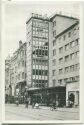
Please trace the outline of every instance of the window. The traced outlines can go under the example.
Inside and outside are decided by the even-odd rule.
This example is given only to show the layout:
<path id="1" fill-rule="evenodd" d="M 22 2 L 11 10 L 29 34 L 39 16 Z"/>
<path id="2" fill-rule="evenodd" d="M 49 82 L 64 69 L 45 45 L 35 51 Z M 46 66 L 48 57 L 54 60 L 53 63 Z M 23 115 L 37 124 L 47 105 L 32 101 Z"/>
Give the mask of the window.
<path id="1" fill-rule="evenodd" d="M 74 53 L 73 53 L 71 54 L 70 55 L 70 59 L 74 59 Z"/>
<path id="2" fill-rule="evenodd" d="M 42 55 L 44 55 L 44 50 L 42 50 Z"/>
<path id="3" fill-rule="evenodd" d="M 68 35 L 68 37 L 71 37 L 71 32 L 69 32 Z"/>
<path id="4" fill-rule="evenodd" d="M 75 45 L 79 45 L 79 39 L 80 38 L 76 39 L 75 44 Z"/>
<path id="5" fill-rule="evenodd" d="M 76 35 L 76 28 L 74 28 L 74 35 Z"/>
<path id="6" fill-rule="evenodd" d="M 66 56 L 65 57 L 65 62 L 69 61 L 69 55 L 68 55 Z"/>
<path id="7" fill-rule="evenodd" d="M 49 75 L 48 74 L 48 70 L 45 70 L 45 76 Z"/>
<path id="8" fill-rule="evenodd" d="M 33 64 L 35 64 L 35 59 L 33 59 Z"/>
<path id="9" fill-rule="evenodd" d="M 69 71 L 69 67 L 65 67 L 65 73 L 68 73 Z"/>
<path id="10" fill-rule="evenodd" d="M 79 76 L 75 76 L 75 80 L 78 81 L 79 81 Z"/>
<path id="11" fill-rule="evenodd" d="M 22 79 L 26 78 L 25 77 L 24 71 L 22 74 Z"/>
<path id="12" fill-rule="evenodd" d="M 53 27 L 56 26 L 56 21 L 53 22 Z"/>
<path id="13" fill-rule="evenodd" d="M 73 40 L 71 43 L 70 41 L 70 46 L 71 48 L 75 46 L 75 42 Z"/>
<path id="14" fill-rule="evenodd" d="M 52 75 L 55 76 L 56 74 L 56 70 L 52 70 Z"/>
<path id="15" fill-rule="evenodd" d="M 79 51 L 77 51 L 76 53 L 75 51 L 75 56 L 78 57 L 79 57 Z"/>
<path id="16" fill-rule="evenodd" d="M 59 37 L 59 42 L 61 39 L 61 37 Z"/>
<path id="17" fill-rule="evenodd" d="M 56 40 L 53 40 L 53 46 L 57 45 L 56 44 Z"/>
<path id="18" fill-rule="evenodd" d="M 56 36 L 56 30 L 54 30 L 53 33 L 53 37 Z"/>
<path id="19" fill-rule="evenodd" d="M 59 49 L 59 53 L 62 53 L 63 51 L 63 47 L 60 47 Z"/>
<path id="20" fill-rule="evenodd" d="M 36 75 L 38 75 L 38 70 L 36 70 Z"/>
<path id="21" fill-rule="evenodd" d="M 70 82 L 71 82 L 75 81 L 75 77 L 70 77 Z"/>
<path id="22" fill-rule="evenodd" d="M 57 55 L 56 54 L 56 49 L 54 49 L 53 52 L 53 56 Z"/>
<path id="23" fill-rule="evenodd" d="M 39 70 L 39 75 L 41 75 L 41 70 Z"/>
<path id="24" fill-rule="evenodd" d="M 71 64 L 70 69 L 71 72 L 74 71 L 74 65 L 72 65 Z"/>
<path id="25" fill-rule="evenodd" d="M 54 78 L 53 82 L 53 86 L 54 88 L 56 84 L 56 80 Z"/>
<path id="26" fill-rule="evenodd" d="M 41 55 L 41 51 L 42 50 L 38 49 L 39 55 Z"/>
<path id="27" fill-rule="evenodd" d="M 26 66 L 26 60 L 25 62 L 25 68 Z"/>
<path id="28" fill-rule="evenodd" d="M 60 58 L 59 60 L 59 64 L 63 63 L 63 58 Z"/>
<path id="29" fill-rule="evenodd" d="M 26 79 L 27 75 L 25 72 L 25 77 Z"/>
<path id="30" fill-rule="evenodd" d="M 69 48 L 69 44 L 66 44 L 65 46 L 65 50 L 68 50 Z"/>
<path id="31" fill-rule="evenodd" d="M 18 80 L 20 80 L 20 74 L 18 74 Z"/>
<path id="32" fill-rule="evenodd" d="M 66 35 L 64 35 L 63 38 L 64 41 L 66 39 Z"/>
<path id="33" fill-rule="evenodd" d="M 45 75 L 45 71 L 43 69 L 42 71 L 42 75 Z"/>
<path id="34" fill-rule="evenodd" d="M 75 66 L 75 70 L 78 70 L 79 68 L 79 63 L 77 64 L 75 64 L 74 68 Z"/>
<path id="35" fill-rule="evenodd" d="M 55 66 L 56 64 L 56 59 L 53 59 L 52 61 L 52 65 Z"/>
<path id="36" fill-rule="evenodd" d="M 24 66 L 25 62 L 23 60 L 22 62 L 22 66 Z"/>
<path id="37" fill-rule="evenodd" d="M 45 55 L 48 56 L 48 52 L 49 51 L 45 50 Z"/>
<path id="38" fill-rule="evenodd" d="M 35 75 L 35 69 L 33 69 L 32 74 Z"/>
<path id="39" fill-rule="evenodd" d="M 62 84 L 63 80 L 61 79 L 57 81 L 59 82 L 57 83 Z"/>
<path id="40" fill-rule="evenodd" d="M 63 69 L 59 69 L 59 74 L 62 74 L 63 73 Z"/>

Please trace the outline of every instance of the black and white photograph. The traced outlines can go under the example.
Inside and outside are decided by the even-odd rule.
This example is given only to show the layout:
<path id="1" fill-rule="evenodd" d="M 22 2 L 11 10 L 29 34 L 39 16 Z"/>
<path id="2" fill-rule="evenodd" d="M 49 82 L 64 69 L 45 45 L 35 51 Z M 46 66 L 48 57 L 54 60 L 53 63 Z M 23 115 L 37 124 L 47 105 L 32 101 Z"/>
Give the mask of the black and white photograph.
<path id="1" fill-rule="evenodd" d="M 80 2 L 56 2 L 54 1 L 50 2 L 46 1 L 40 2 L 36 1 L 32 2 L 13 2 L 7 1 L 9 2 L 3 3 L 4 13 L 3 12 L 4 18 L 4 26 L 3 24 L 4 31 L 3 52 L 4 52 L 3 56 L 4 62 L 4 88 L 5 94 L 4 92 L 5 102 L 5 120 L 16 121 L 14 120 L 27 121 L 49 121 L 53 120 L 54 121 L 58 120 L 62 121 L 67 120 L 80 120 L 80 34 Z"/>

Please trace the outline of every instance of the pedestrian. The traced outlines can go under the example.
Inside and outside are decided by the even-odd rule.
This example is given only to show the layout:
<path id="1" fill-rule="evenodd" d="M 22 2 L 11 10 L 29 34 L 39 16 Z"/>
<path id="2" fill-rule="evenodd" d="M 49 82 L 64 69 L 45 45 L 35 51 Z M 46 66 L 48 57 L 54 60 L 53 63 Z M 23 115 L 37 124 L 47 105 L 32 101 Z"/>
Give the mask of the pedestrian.
<path id="1" fill-rule="evenodd" d="M 32 110 L 34 108 L 35 104 L 36 103 L 32 102 Z"/>
<path id="2" fill-rule="evenodd" d="M 26 108 L 28 108 L 29 103 L 29 99 L 27 97 L 26 102 Z"/>
<path id="3" fill-rule="evenodd" d="M 56 101 L 53 101 L 53 109 L 56 109 Z"/>

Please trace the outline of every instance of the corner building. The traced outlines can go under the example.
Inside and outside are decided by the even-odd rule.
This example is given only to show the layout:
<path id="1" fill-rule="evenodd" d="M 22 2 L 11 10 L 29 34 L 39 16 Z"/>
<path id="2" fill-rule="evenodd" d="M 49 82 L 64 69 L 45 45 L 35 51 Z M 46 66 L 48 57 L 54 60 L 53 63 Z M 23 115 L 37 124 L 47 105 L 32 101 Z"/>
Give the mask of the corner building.
<path id="1" fill-rule="evenodd" d="M 72 100 L 74 104 L 74 106 L 77 105 L 79 105 L 79 20 L 75 18 L 66 16 L 64 15 L 59 15 L 57 14 L 51 18 L 51 27 L 50 31 L 52 35 L 50 36 L 49 47 L 49 86 L 54 86 L 52 87 L 59 86 L 65 86 L 66 88 L 66 94 L 64 94 L 64 95 L 66 99 L 66 104 L 68 107 L 69 98 L 72 98 Z M 58 94 L 58 98 L 59 100 L 59 96 Z M 71 96 L 73 97 L 70 97 Z"/>
<path id="2" fill-rule="evenodd" d="M 48 54 L 49 50 L 49 45 L 48 47 L 49 43 L 49 20 L 46 18 L 44 18 L 40 15 L 36 14 L 32 14 L 31 18 L 26 22 L 27 34 L 26 33 L 27 37 L 27 56 L 26 60 L 27 64 L 26 63 L 27 69 L 27 83 L 28 87 L 35 88 L 33 89 L 38 88 L 43 88 L 48 87 L 48 77 L 49 71 L 48 73 L 49 64 L 48 59 L 49 61 L 49 52 Z"/>

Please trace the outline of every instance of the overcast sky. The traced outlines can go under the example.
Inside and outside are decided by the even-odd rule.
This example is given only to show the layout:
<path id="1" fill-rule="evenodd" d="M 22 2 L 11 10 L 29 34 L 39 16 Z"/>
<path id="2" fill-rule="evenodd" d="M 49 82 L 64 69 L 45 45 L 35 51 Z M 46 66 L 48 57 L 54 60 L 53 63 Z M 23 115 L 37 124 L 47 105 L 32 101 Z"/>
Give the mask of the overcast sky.
<path id="1" fill-rule="evenodd" d="M 44 14 L 42 15 L 47 14 L 49 16 L 50 16 L 55 13 L 58 12 L 62 11 L 64 13 L 68 13 L 72 15 L 78 15 L 79 17 L 79 4 L 75 2 L 71 3 L 73 2 L 60 2 L 62 3 L 54 2 L 23 2 L 25 3 L 21 2 L 16 3 L 8 1 L 10 2 L 2 4 L 4 5 L 5 13 L 4 11 L 5 27 L 4 31 L 5 33 L 5 41 L 3 41 L 4 49 L 4 54 L 5 58 L 10 54 L 14 52 L 18 47 L 18 42 L 19 40 L 26 41 L 26 24 L 27 18 L 29 18 L 31 13 L 35 13 Z"/>

